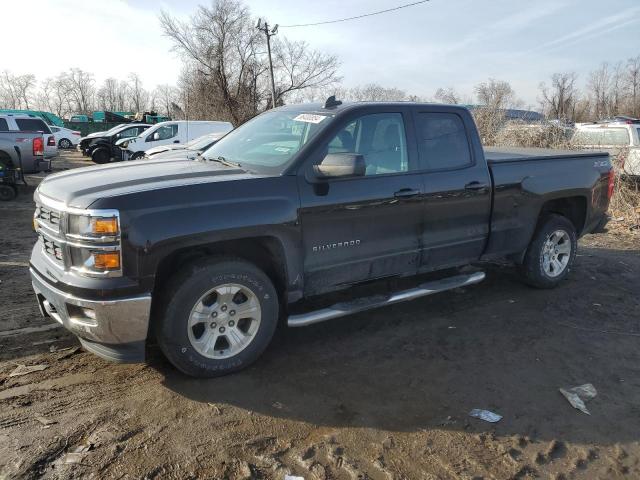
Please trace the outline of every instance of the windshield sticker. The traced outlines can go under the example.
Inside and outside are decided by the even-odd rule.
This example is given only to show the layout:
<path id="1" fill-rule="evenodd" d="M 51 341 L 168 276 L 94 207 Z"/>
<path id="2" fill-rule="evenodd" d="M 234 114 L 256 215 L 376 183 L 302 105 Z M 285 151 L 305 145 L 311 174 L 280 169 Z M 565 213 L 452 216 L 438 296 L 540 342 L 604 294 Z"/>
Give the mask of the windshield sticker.
<path id="1" fill-rule="evenodd" d="M 311 123 L 317 124 L 321 122 L 326 118 L 328 118 L 326 116 L 322 115 L 303 113 L 304 114 L 300 114 L 293 119 L 294 121 L 298 121 L 302 122 Z"/>

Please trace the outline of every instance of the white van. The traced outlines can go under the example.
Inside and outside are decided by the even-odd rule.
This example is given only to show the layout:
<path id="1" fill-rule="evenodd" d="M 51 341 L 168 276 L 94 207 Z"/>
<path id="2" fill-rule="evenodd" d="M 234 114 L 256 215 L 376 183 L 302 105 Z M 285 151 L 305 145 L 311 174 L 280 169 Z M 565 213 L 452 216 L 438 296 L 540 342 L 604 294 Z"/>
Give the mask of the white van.
<path id="1" fill-rule="evenodd" d="M 232 130 L 233 126 L 229 122 L 215 121 L 168 121 L 161 122 L 150 128 L 136 138 L 118 140 L 116 143 L 123 151 L 123 159 L 135 160 L 143 157 L 146 150 L 159 146 L 170 144 L 186 143 L 194 139 L 210 133 L 226 133 Z"/>

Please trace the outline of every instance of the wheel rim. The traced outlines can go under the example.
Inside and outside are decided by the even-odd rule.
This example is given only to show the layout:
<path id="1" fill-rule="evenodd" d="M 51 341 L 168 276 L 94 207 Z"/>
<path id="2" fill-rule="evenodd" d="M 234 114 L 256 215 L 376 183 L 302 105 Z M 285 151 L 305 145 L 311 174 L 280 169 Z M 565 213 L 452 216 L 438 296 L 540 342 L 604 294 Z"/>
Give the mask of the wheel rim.
<path id="1" fill-rule="evenodd" d="M 62 139 L 60 142 L 60 147 L 64 149 L 66 149 L 70 148 L 70 141 L 66 139 Z"/>
<path id="2" fill-rule="evenodd" d="M 562 274 L 567 268 L 572 252 L 572 245 L 570 236 L 565 230 L 557 230 L 547 236 L 543 249 L 542 261 L 544 272 L 551 277 L 556 277 Z"/>
<path id="3" fill-rule="evenodd" d="M 214 359 L 225 359 L 236 355 L 245 349 L 256 336 L 261 320 L 261 308 L 258 298 L 252 290 L 240 284 L 227 283 L 217 286 L 201 296 L 190 312 L 187 329 L 190 342 L 193 348 L 202 356 Z"/>

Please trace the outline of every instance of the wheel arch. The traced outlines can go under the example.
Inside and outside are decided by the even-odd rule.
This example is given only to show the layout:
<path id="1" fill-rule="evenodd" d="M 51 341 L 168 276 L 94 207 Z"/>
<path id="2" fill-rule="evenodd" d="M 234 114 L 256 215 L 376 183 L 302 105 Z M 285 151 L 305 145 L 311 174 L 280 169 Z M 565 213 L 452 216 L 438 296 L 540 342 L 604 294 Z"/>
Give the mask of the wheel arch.
<path id="1" fill-rule="evenodd" d="M 155 275 L 153 291 L 160 291 L 176 271 L 191 263 L 196 262 L 200 259 L 214 256 L 239 258 L 253 264 L 264 272 L 272 281 L 282 301 L 286 301 L 286 294 L 288 282 L 288 276 L 286 266 L 286 258 L 284 246 L 278 238 L 273 236 L 259 236 L 253 237 L 229 240 L 224 240 L 193 246 L 184 247 L 176 250 L 163 257 L 158 264 Z"/>
<path id="2" fill-rule="evenodd" d="M 576 195 L 575 196 L 561 197 L 548 200 L 542 206 L 539 213 L 537 221 L 538 226 L 548 214 L 558 214 L 570 220 L 574 226 L 579 238 L 584 228 L 587 216 L 587 200 L 586 196 Z"/>

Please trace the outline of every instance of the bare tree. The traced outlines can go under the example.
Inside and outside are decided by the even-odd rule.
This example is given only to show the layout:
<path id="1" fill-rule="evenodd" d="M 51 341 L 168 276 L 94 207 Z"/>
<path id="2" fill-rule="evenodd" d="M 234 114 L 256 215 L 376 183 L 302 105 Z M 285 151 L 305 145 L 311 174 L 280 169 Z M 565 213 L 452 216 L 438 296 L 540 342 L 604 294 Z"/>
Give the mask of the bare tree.
<path id="1" fill-rule="evenodd" d="M 60 74 L 52 78 L 47 78 L 42 84 L 40 90 L 40 108 L 51 112 L 62 118 L 68 115 L 72 110 L 68 96 L 69 87 L 64 74 Z"/>
<path id="2" fill-rule="evenodd" d="M 371 83 L 362 86 L 358 86 L 345 90 L 343 94 L 345 100 L 360 101 L 403 101 L 408 100 L 408 96 L 406 92 L 397 88 L 384 87 L 378 84 Z"/>
<path id="3" fill-rule="evenodd" d="M 191 76 L 182 83 L 191 89 L 190 97 L 198 97 L 205 91 L 209 93 L 195 101 L 201 106 L 207 105 L 211 113 L 230 119 L 235 124 L 241 123 L 258 113 L 258 103 L 263 100 L 263 93 L 258 81 L 267 68 L 258 58 L 257 53 L 261 48 L 264 40 L 254 25 L 247 7 L 235 0 L 220 0 L 209 7 L 199 6 L 197 11 L 188 24 L 172 18 L 166 11 L 161 13 L 160 19 L 163 30 L 174 42 L 174 48 L 186 56 L 188 60 L 184 77 Z"/>
<path id="4" fill-rule="evenodd" d="M 93 110 L 93 105 L 95 90 L 94 84 L 95 84 L 93 73 L 86 72 L 78 68 L 73 68 L 68 72 L 64 73 L 64 80 L 67 84 L 68 88 L 68 93 L 77 113 L 88 114 Z"/>
<path id="5" fill-rule="evenodd" d="M 636 56 L 636 57 L 628 59 L 626 67 L 625 84 L 629 97 L 629 103 L 628 110 L 631 115 L 635 117 L 640 117 L 640 55 Z"/>
<path id="6" fill-rule="evenodd" d="M 178 101 L 178 94 L 177 89 L 173 86 L 166 84 L 158 85 L 155 90 L 154 95 L 159 113 L 167 116 L 171 116 L 173 108 L 172 105 Z"/>
<path id="7" fill-rule="evenodd" d="M 189 96 L 189 101 L 182 102 L 188 115 L 212 117 L 227 119 L 237 125 L 254 116 L 268 106 L 269 84 L 264 35 L 257 29 L 248 8 L 238 0 L 218 0 L 208 7 L 200 6 L 189 22 L 180 22 L 165 12 L 161 13 L 160 19 L 163 30 L 174 42 L 174 48 L 185 56 L 185 68 L 180 83 L 185 99 Z M 305 42 L 290 42 L 280 36 L 274 44 L 274 55 L 277 98 L 282 103 L 287 96 L 299 96 L 300 92 L 330 85 L 338 80 L 336 73 L 338 62 L 336 57 L 311 50 Z"/>
<path id="8" fill-rule="evenodd" d="M 609 70 L 609 66 L 607 63 L 603 63 L 597 70 L 591 72 L 589 78 L 587 85 L 587 90 L 589 93 L 593 110 L 593 114 L 596 119 L 600 119 L 608 116 L 610 103 L 609 98 L 611 75 Z"/>
<path id="9" fill-rule="evenodd" d="M 119 81 L 116 79 L 111 77 L 106 79 L 98 90 L 97 93 L 97 98 L 100 108 L 109 111 L 119 111 L 118 97 L 119 91 Z"/>
<path id="10" fill-rule="evenodd" d="M 0 103 L 7 108 L 14 109 L 29 109 L 34 89 L 36 84 L 35 75 L 31 74 L 15 75 L 10 72 L 5 70 L 0 77 Z"/>
<path id="11" fill-rule="evenodd" d="M 573 72 L 567 73 L 554 73 L 551 78 L 551 85 L 547 86 L 543 81 L 540 85 L 540 89 L 542 97 L 541 103 L 544 110 L 548 117 L 565 120 L 575 120 L 575 106 L 578 94 L 576 86 L 577 74 Z"/>
<path id="12" fill-rule="evenodd" d="M 461 103 L 461 96 L 455 89 L 451 87 L 445 88 L 438 88 L 435 93 L 434 98 L 438 101 L 445 104 L 457 104 Z"/>
<path id="13" fill-rule="evenodd" d="M 613 68 L 611 75 L 609 97 L 608 114 L 614 116 L 623 113 L 622 111 L 624 100 L 624 69 L 622 63 L 618 62 Z"/>
<path id="14" fill-rule="evenodd" d="M 523 103 L 517 99 L 514 91 L 509 83 L 504 81 L 491 78 L 475 86 L 474 90 L 477 96 L 479 103 L 491 109 L 499 109 L 514 108 L 521 105 Z"/>
<path id="15" fill-rule="evenodd" d="M 330 86 L 341 81 L 336 72 L 339 64 L 337 56 L 324 54 L 315 50 L 311 50 L 306 42 L 293 42 L 283 38 L 274 43 L 274 65 L 276 81 L 276 104 L 290 93 L 308 89 L 316 89 Z"/>
<path id="16" fill-rule="evenodd" d="M 129 76 L 129 94 L 130 98 L 129 101 L 129 108 L 135 112 L 142 112 L 146 109 L 149 98 L 149 94 L 143 87 L 140 77 L 135 73 L 131 73 Z"/>

